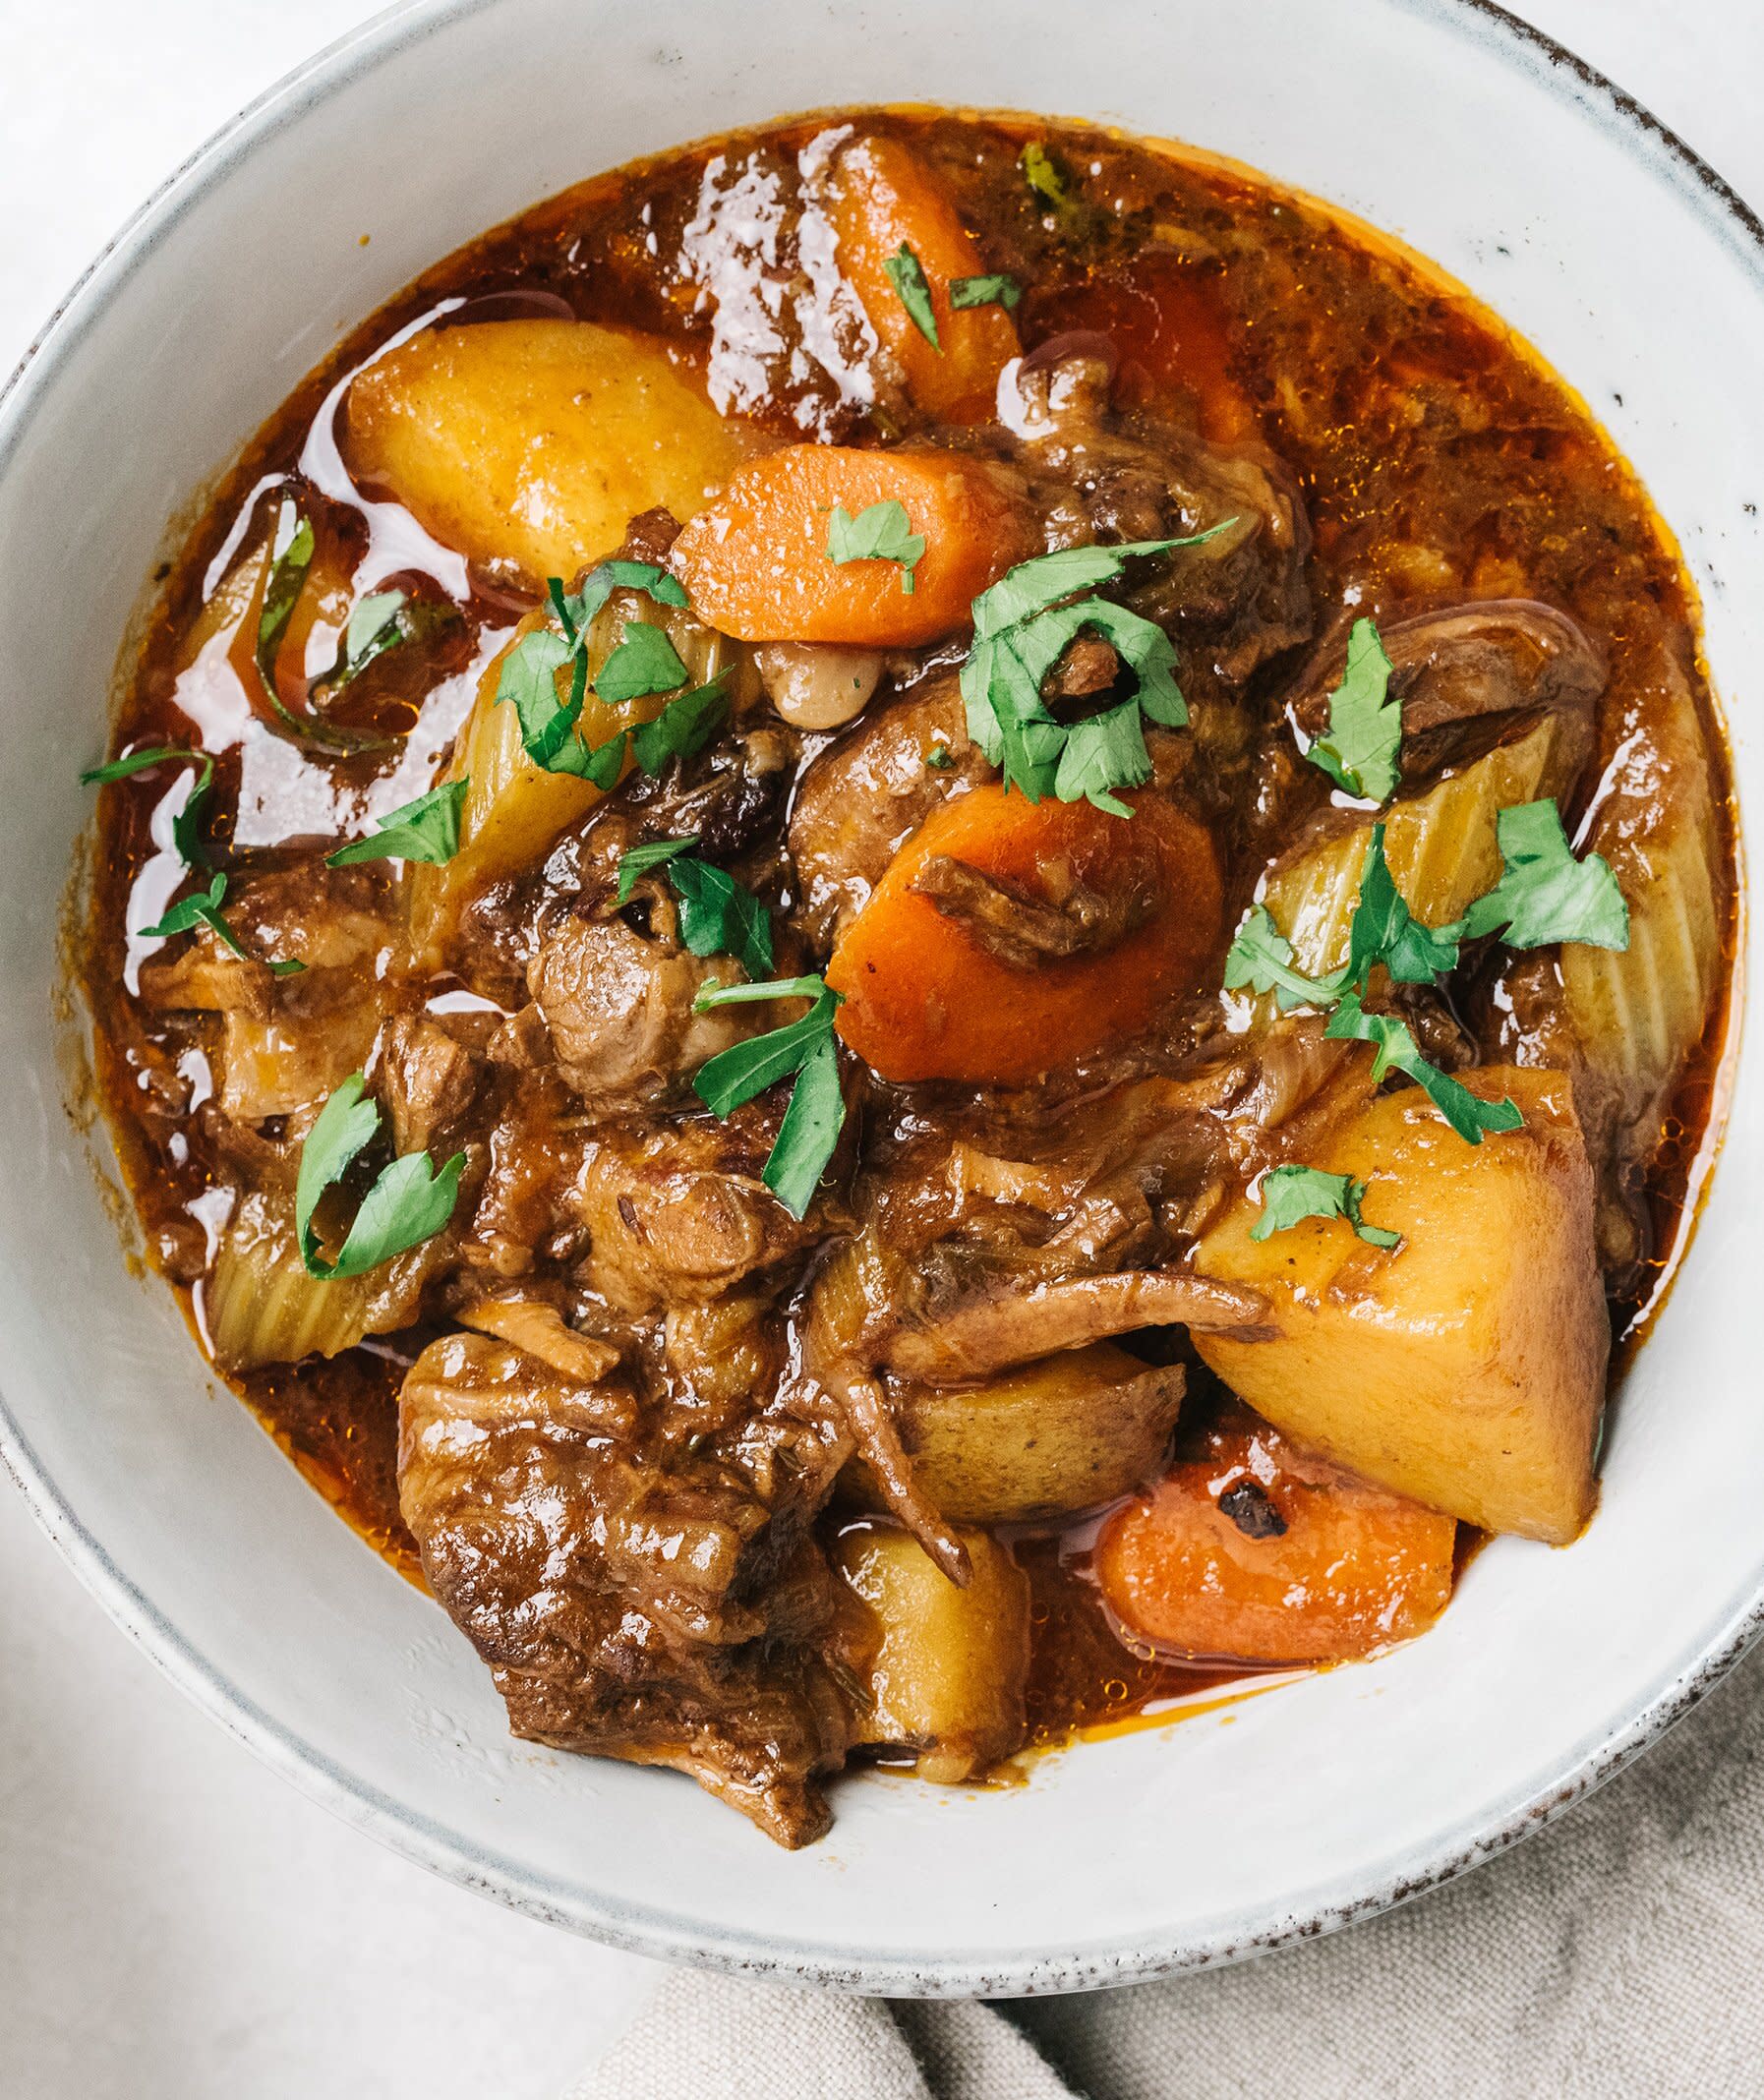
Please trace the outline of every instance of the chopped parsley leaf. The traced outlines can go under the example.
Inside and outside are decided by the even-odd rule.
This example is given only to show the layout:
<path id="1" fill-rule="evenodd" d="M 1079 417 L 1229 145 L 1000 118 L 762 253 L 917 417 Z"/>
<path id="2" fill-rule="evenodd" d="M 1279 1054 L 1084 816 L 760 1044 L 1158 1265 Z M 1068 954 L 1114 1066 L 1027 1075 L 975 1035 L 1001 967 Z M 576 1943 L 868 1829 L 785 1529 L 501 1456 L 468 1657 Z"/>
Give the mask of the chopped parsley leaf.
<path id="1" fill-rule="evenodd" d="M 617 784 L 626 748 L 626 730 L 590 752 L 575 733 L 587 693 L 587 653 L 591 624 L 617 588 L 641 591 L 658 604 L 684 607 L 686 594 L 676 579 L 653 563 L 615 560 L 600 564 L 585 577 L 580 594 L 566 594 L 560 577 L 548 578 L 547 593 L 556 624 L 536 627 L 518 640 L 502 659 L 495 700 L 514 704 L 519 718 L 524 752 L 541 768 L 588 778 L 604 789 Z M 676 688 L 689 675 L 665 633 L 645 622 L 631 622 L 604 668 L 596 688 L 602 698 L 616 700 Z M 558 698 L 557 673 L 568 665 L 572 670 L 568 701 Z"/>
<path id="2" fill-rule="evenodd" d="M 1506 1132 L 1521 1127 L 1523 1115 L 1509 1098 L 1491 1103 L 1480 1098 L 1452 1077 L 1439 1070 L 1423 1056 L 1408 1025 L 1395 1016 L 1364 1013 L 1358 992 L 1344 990 L 1323 1031 L 1328 1038 L 1367 1041 L 1376 1047 L 1372 1075 L 1376 1083 L 1393 1067 L 1414 1078 L 1463 1139 L 1472 1144 L 1480 1144 L 1484 1132 Z"/>
<path id="3" fill-rule="evenodd" d="M 299 730 L 308 728 L 281 702 L 275 678 L 275 656 L 303 588 L 314 556 L 316 542 L 312 524 L 292 498 L 284 497 L 279 506 L 271 543 L 269 568 L 261 605 L 254 659 L 264 690 L 276 713 Z"/>
<path id="4" fill-rule="evenodd" d="M 451 860 L 459 849 L 461 813 L 469 786 L 469 776 L 445 784 L 378 819 L 376 834 L 352 841 L 326 856 L 326 864 L 335 867 L 392 858 L 441 865 Z"/>
<path id="5" fill-rule="evenodd" d="M 83 786 L 104 785 L 123 780 L 166 762 L 186 759 L 210 768 L 212 762 L 206 754 L 183 747 L 155 746 L 135 751 L 117 759 L 82 771 L 78 779 Z"/>
<path id="6" fill-rule="evenodd" d="M 1271 1169 L 1263 1176 L 1257 1193 L 1264 1214 L 1250 1229 L 1250 1239 L 1260 1242 L 1308 1218 L 1343 1218 L 1359 1238 L 1386 1251 L 1400 1244 L 1401 1234 L 1365 1223 L 1360 1212 L 1368 1183 L 1300 1164 L 1286 1164 Z"/>
<path id="7" fill-rule="evenodd" d="M 1466 939 L 1505 928 L 1501 938 L 1513 948 L 1532 948 L 1561 942 L 1575 942 L 1622 952 L 1629 944 L 1629 909 L 1609 862 L 1595 852 L 1575 861 L 1554 797 L 1501 809 L 1496 823 L 1504 871 L 1496 886 L 1468 908 L 1461 926 Z"/>
<path id="8" fill-rule="evenodd" d="M 650 694 L 675 692 L 685 684 L 690 673 L 664 629 L 644 621 L 629 621 L 593 683 L 598 698 L 616 705 Z"/>
<path id="9" fill-rule="evenodd" d="M 1272 993 L 1281 1013 L 1302 1006 L 1325 1009 L 1336 999 L 1346 978 L 1340 974 L 1327 979 L 1314 979 L 1293 968 L 1293 950 L 1264 904 L 1254 904 L 1232 942 L 1225 961 L 1223 985 L 1232 990 L 1249 988 L 1259 994 Z"/>
<path id="10" fill-rule="evenodd" d="M 770 913 L 758 898 L 721 869 L 688 853 L 667 862 L 666 873 L 679 903 L 679 937 L 690 953 L 701 958 L 722 953 L 735 957 L 753 979 L 761 979 L 775 966 Z"/>
<path id="11" fill-rule="evenodd" d="M 853 518 L 842 504 L 835 504 L 830 517 L 826 555 L 838 566 L 856 560 L 879 559 L 899 563 L 902 568 L 902 592 L 911 596 L 914 589 L 914 572 L 927 548 L 924 536 L 912 532 L 906 506 L 896 498 L 867 505 Z"/>
<path id="12" fill-rule="evenodd" d="M 951 280 L 949 287 L 951 308 L 962 310 L 995 304 L 1011 312 L 1020 304 L 1023 290 L 1015 278 L 1005 273 L 986 273 Z"/>
<path id="13" fill-rule="evenodd" d="M 627 849 L 619 860 L 616 898 L 617 906 L 622 907 L 630 902 L 636 880 L 642 875 L 664 865 L 676 856 L 687 851 L 698 844 L 697 834 L 684 837 L 659 840 Z"/>
<path id="14" fill-rule="evenodd" d="M 171 819 L 172 846 L 187 868 L 207 867 L 209 858 L 201 837 L 200 822 L 214 781 L 214 761 L 207 753 L 180 747 L 156 746 L 133 752 L 120 758 L 83 771 L 79 777 L 82 785 L 106 785 L 127 779 L 165 762 L 190 760 L 198 769 L 180 806 Z"/>
<path id="15" fill-rule="evenodd" d="M 206 891 L 194 892 L 175 904 L 155 924 L 139 929 L 139 938 L 171 938 L 206 926 L 234 954 L 250 960 L 250 952 L 221 913 L 220 906 L 226 893 L 228 880 L 224 872 L 214 872 Z M 273 961 L 262 959 L 274 976 L 280 977 L 302 972 L 307 965 L 297 960 Z"/>
<path id="16" fill-rule="evenodd" d="M 1346 792 L 1354 797 L 1382 803 L 1389 797 L 1401 777 L 1397 763 L 1402 731 L 1401 702 L 1388 694 L 1388 682 L 1393 668 L 1372 619 L 1360 617 L 1351 628 L 1342 679 L 1329 695 L 1329 729 L 1310 744 L 1305 755 Z"/>
<path id="17" fill-rule="evenodd" d="M 1029 187 L 1057 210 L 1067 204 L 1068 197 L 1065 181 L 1044 146 L 1036 142 L 1029 142 L 1021 149 L 1019 163 Z"/>
<path id="18" fill-rule="evenodd" d="M 344 1174 L 380 1131 L 381 1111 L 375 1100 L 365 1098 L 365 1077 L 357 1072 L 330 1095 L 303 1145 L 297 1178 L 295 1214 L 299 1251 L 308 1273 L 321 1280 L 337 1280 L 360 1275 L 436 1235 L 450 1221 L 466 1155 L 459 1151 L 438 1172 L 428 1151 L 401 1156 L 382 1169 L 366 1194 L 334 1261 L 324 1260 L 313 1220 L 320 1199 Z"/>
<path id="19" fill-rule="evenodd" d="M 910 245 L 904 243 L 883 262 L 883 268 L 901 303 L 920 334 L 941 354 L 941 346 L 930 287 L 919 260 Z"/>
<path id="20" fill-rule="evenodd" d="M 1118 707 L 1074 726 L 1057 719 L 1041 698 L 1041 683 L 1075 636 L 1088 628 L 1102 634 L 1138 679 L 1133 712 L 1172 729 L 1187 722 L 1187 710 L 1174 676 L 1175 651 L 1163 629 L 1122 605 L 1086 594 L 1119 577 L 1128 561 L 1199 544 L 1226 526 L 1222 524 L 1185 539 L 1065 550 L 1019 564 L 972 602 L 976 641 L 960 673 L 970 734 L 1006 780 L 1035 801 L 1050 793 L 1068 801 L 1085 798 L 1118 816 L 1132 813 L 1111 791 L 1147 779 L 1150 767 L 1138 722 L 1129 725 Z"/>
<path id="21" fill-rule="evenodd" d="M 368 595 L 353 608 L 346 626 L 338 662 L 323 682 L 328 693 L 333 695 L 346 689 L 372 662 L 409 638 L 416 630 L 415 614 L 403 590 L 394 590 Z"/>
<path id="22" fill-rule="evenodd" d="M 631 752 L 640 771 L 651 776 L 661 773 L 672 758 L 693 756 L 708 743 L 729 704 L 724 673 L 669 701 L 655 718 L 628 730 Z"/>
<path id="23" fill-rule="evenodd" d="M 1110 814 L 1130 818 L 1134 811 L 1110 791 L 1116 787 L 1138 787 L 1151 776 L 1151 763 L 1143 732 L 1140 701 L 1135 697 L 1071 726 L 1055 773 L 1054 792 L 1060 800 L 1069 802 L 1084 798 Z"/>
<path id="24" fill-rule="evenodd" d="M 1351 927 L 1345 979 L 1364 990 L 1374 966 L 1382 964 L 1396 982 L 1432 984 L 1438 975 L 1452 968 L 1458 960 L 1459 929 L 1456 925 L 1434 930 L 1417 921 L 1394 884 L 1384 853 L 1385 825 L 1382 822 L 1373 826 Z"/>
<path id="25" fill-rule="evenodd" d="M 558 765 L 559 757 L 572 741 L 586 692 L 586 661 L 584 655 L 553 627 L 538 627 L 517 641 L 502 660 L 494 703 L 511 703 L 518 714 L 523 748 L 528 758 L 545 770 L 571 770 Z M 569 702 L 559 703 L 555 673 L 573 661 L 577 670 Z"/>
<path id="26" fill-rule="evenodd" d="M 794 1217 L 803 1217 L 837 1142 L 845 1116 L 833 1027 L 842 997 L 812 975 L 740 986 L 706 987 L 694 1002 L 697 1010 L 763 999 L 806 997 L 815 1001 L 805 1016 L 769 1033 L 738 1043 L 710 1060 L 693 1079 L 696 1093 L 722 1119 L 783 1078 L 797 1075 L 778 1135 L 762 1170 L 762 1179 Z"/>

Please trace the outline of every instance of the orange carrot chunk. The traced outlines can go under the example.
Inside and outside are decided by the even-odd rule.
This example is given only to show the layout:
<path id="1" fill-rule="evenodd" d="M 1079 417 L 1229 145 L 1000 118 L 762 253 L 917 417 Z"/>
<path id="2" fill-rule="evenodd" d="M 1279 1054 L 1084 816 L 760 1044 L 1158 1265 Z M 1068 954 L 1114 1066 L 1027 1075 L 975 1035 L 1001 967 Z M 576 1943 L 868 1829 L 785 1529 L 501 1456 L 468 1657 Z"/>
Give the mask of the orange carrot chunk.
<path id="1" fill-rule="evenodd" d="M 1424 1631 L 1446 1604 L 1453 1577 L 1455 1520 L 1379 1488 L 1297 1450 L 1266 1426 L 1235 1411 L 1207 1433 L 1203 1450 L 1111 1516 L 1094 1550 L 1093 1568 L 1106 1602 L 1128 1639 L 1182 1658 L 1228 1659 L 1269 1663 L 1324 1662 L 1357 1659 Z"/>
<path id="2" fill-rule="evenodd" d="M 735 472 L 718 498 L 689 521 L 674 545 L 676 564 L 697 615 L 714 628 L 747 642 L 801 641 L 871 647 L 917 647 L 968 623 L 972 599 L 1038 545 L 1023 506 L 987 465 L 947 452 L 796 445 L 750 462 Z M 856 521 L 872 505 L 892 501 L 904 507 L 909 531 L 926 544 L 911 570 L 898 559 L 834 559 L 827 550 L 835 505 Z"/>
<path id="3" fill-rule="evenodd" d="M 891 138 L 859 139 L 842 152 L 835 166 L 828 210 L 836 236 L 838 264 L 857 295 L 881 343 L 900 367 L 912 400 L 928 414 L 950 422 L 974 423 L 991 417 L 1000 371 L 1021 349 L 1014 323 L 1002 306 L 952 307 L 950 282 L 986 273 L 987 264 L 945 192 L 911 149 Z M 927 280 L 938 341 L 935 347 L 914 322 L 886 268 L 904 247 L 911 249 Z"/>
<path id="4" fill-rule="evenodd" d="M 887 1079 L 1018 1083 L 1147 1025 L 1165 1001 L 1196 981 L 1218 944 L 1222 894 L 1212 841 L 1201 823 L 1153 791 L 1127 796 L 1136 813 L 1127 820 L 1083 803 L 1039 802 L 989 783 L 942 803 L 898 852 L 870 900 L 836 947 L 825 980 L 846 997 L 836 1025 L 850 1047 Z"/>

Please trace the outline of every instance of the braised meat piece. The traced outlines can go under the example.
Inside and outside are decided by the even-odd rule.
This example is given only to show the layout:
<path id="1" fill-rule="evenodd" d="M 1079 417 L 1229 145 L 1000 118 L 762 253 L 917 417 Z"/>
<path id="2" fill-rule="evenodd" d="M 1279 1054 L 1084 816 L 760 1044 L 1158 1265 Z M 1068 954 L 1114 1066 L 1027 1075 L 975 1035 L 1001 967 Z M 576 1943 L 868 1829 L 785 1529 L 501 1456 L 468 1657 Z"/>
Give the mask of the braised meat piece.
<path id="1" fill-rule="evenodd" d="M 766 1475 L 785 1499 L 769 1506 L 738 1467 L 704 1458 L 662 1464 L 642 1431 L 639 1400 L 622 1378 L 573 1382 L 524 1351 L 469 1333 L 434 1342 L 407 1373 L 400 1396 L 399 1493 L 430 1585 L 490 1664 L 516 1732 L 557 1746 L 682 1769 L 787 1845 L 811 1841 L 829 1821 L 814 1776 L 842 1761 L 849 1716 L 824 1655 L 838 1644 L 838 1599 L 819 1553 L 793 1527 L 789 1472 Z"/>
<path id="2" fill-rule="evenodd" d="M 397 1152 L 404 1153 L 432 1150 L 443 1157 L 449 1148 L 448 1141 L 473 1105 L 484 1072 L 484 1063 L 437 1022 L 418 1015 L 398 1015 L 388 1021 L 380 1039 L 378 1071 L 382 1079 Z"/>
<path id="3" fill-rule="evenodd" d="M 773 1106 L 757 1100 L 723 1123 L 703 1114 L 667 1123 L 634 1123 L 604 1128 L 588 1144 L 570 1199 L 588 1236 L 586 1282 L 608 1301 L 633 1312 L 705 1303 L 807 1248 L 824 1228 L 817 1210 L 795 1221 L 759 1179 L 777 1131 Z"/>
<path id="4" fill-rule="evenodd" d="M 991 775 L 980 752 L 968 735 L 962 699 L 954 677 L 939 674 L 875 713 L 809 764 L 797 790 L 788 831 L 791 855 L 802 892 L 802 919 L 817 947 L 830 947 L 837 934 L 860 910 L 903 843 L 944 797 Z"/>
<path id="5" fill-rule="evenodd" d="M 1261 446 L 1222 448 L 1139 414 L 1118 414 L 1110 404 L 1115 360 L 1107 340 L 1081 333 L 1052 339 L 1023 361 L 1014 378 L 1015 402 L 1002 412 L 1020 441 L 1016 453 L 1044 504 L 1050 546 L 1135 543 L 1208 533 L 1211 538 L 1153 566 L 1129 590 L 1129 602 L 1192 647 L 1226 685 L 1241 685 L 1267 657 L 1310 638 L 1313 614 L 1305 568 L 1312 537 L 1297 486 L 1287 468 Z"/>
<path id="6" fill-rule="evenodd" d="M 699 1014 L 693 1002 L 706 985 L 737 983 L 741 971 L 730 958 L 704 960 L 638 934 L 618 918 L 592 920 L 566 913 L 543 942 L 528 971 L 529 989 L 546 1025 L 559 1071 L 575 1091 L 599 1108 L 636 1104 L 675 1091 L 685 1075 L 756 1029 L 754 1010 L 736 1005 Z"/>

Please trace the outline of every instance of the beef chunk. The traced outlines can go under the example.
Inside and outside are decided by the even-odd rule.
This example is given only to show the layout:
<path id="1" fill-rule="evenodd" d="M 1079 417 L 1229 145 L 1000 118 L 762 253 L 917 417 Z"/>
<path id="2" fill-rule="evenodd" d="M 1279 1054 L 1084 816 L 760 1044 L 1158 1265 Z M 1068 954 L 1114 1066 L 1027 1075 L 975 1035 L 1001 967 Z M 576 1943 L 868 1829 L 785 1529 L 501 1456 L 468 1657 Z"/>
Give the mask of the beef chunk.
<path id="1" fill-rule="evenodd" d="M 739 966 L 726 957 L 703 961 L 663 942 L 644 938 L 619 919 L 590 920 L 565 915 L 543 942 L 528 971 L 529 987 L 548 1027 L 559 1069 L 574 1090 L 599 1107 L 629 1105 L 660 1097 L 711 1057 L 764 1024 L 755 1006 L 741 1006 L 695 1014 L 693 1000 L 707 984 L 740 981 Z"/>
<path id="2" fill-rule="evenodd" d="M 640 1434 L 636 1396 L 618 1377 L 576 1383 L 523 1351 L 476 1334 L 451 1334 L 430 1345 L 409 1371 L 400 1396 L 399 1499 L 434 1592 L 491 1666 L 515 1733 L 557 1746 L 682 1769 L 784 1844 L 810 1842 L 830 1819 L 813 1778 L 843 1761 L 848 1713 L 821 1650 L 837 1638 L 838 1592 L 790 1504 L 770 1506 L 738 1467 L 709 1456 L 665 1466 Z"/>

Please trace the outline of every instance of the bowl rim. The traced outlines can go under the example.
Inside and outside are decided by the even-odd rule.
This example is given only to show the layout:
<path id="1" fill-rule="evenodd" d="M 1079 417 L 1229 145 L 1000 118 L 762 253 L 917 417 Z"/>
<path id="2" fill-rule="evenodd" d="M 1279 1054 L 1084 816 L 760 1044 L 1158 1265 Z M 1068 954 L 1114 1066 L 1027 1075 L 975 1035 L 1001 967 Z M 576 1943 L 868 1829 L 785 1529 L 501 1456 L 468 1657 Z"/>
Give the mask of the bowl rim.
<path id="1" fill-rule="evenodd" d="M 1250 1935 L 1183 1935 L 1102 1954 L 1047 1953 L 984 1966 L 959 1955 L 854 1953 L 838 1959 L 755 1931 L 720 1929 L 556 1882 L 468 1841 L 351 1772 L 264 1709 L 196 1647 L 112 1559 L 33 1450 L 0 1386 L 0 1465 L 84 1587 L 178 1688 L 269 1768 L 340 1818 L 456 1885 L 621 1951 L 746 1975 L 874 1994 L 941 1997 L 1041 1995 L 1144 1982 L 1265 1954 L 1387 1910 L 1499 1854 L 1557 1818 L 1659 1739 L 1717 1684 L 1764 1631 L 1764 1568 L 1732 1602 L 1716 1631 L 1599 1741 L 1569 1758 L 1507 1816 L 1467 1842 L 1451 1836 L 1355 1896 L 1282 1917 Z M 62 297 L 0 387 L 0 476 L 28 432 L 33 400 L 115 293 L 149 260 L 160 236 L 269 137 L 347 82 L 396 59 L 405 48 L 501 0 L 396 0 L 305 59 L 242 107 L 176 166 L 111 236 Z M 1623 143 L 1699 217 L 1764 293 L 1764 221 L 1722 175 L 1647 107 L 1558 40 L 1491 0 L 1389 0 L 1392 5 L 1481 42 Z M 1743 1017 L 1738 996 L 1726 1056 L 1731 1062 Z M 111 278 L 88 313 L 84 296 L 108 270 Z"/>

